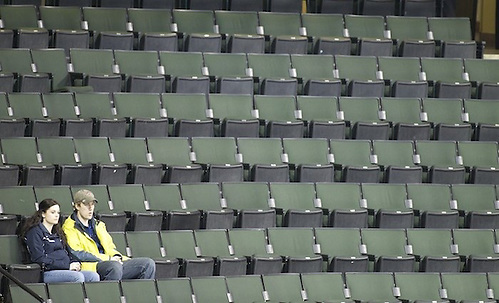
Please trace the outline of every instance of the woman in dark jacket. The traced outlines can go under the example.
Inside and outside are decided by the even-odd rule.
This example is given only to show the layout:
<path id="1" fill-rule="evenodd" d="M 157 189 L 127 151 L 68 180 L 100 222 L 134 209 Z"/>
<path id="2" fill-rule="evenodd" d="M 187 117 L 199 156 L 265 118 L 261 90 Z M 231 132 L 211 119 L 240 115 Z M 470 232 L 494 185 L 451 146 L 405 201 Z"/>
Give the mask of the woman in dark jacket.
<path id="1" fill-rule="evenodd" d="M 80 271 L 80 262 L 74 258 L 67 248 L 65 236 L 59 224 L 60 212 L 60 206 L 54 199 L 46 199 L 40 202 L 38 211 L 32 217 L 28 218 L 22 229 L 21 234 L 25 241 L 32 262 L 40 264 L 44 272 L 43 278 L 45 283 L 60 282 L 86 282 L 99 281 L 99 277 L 97 273 L 89 271 Z"/>

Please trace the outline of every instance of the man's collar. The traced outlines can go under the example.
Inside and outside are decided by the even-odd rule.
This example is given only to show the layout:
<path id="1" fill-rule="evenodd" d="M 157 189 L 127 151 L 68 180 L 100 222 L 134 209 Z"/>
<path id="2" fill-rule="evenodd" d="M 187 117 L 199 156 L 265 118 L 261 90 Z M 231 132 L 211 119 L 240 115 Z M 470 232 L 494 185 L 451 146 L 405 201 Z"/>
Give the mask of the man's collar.
<path id="1" fill-rule="evenodd" d="M 71 216 L 72 219 L 74 220 L 76 225 L 80 227 L 81 229 L 85 229 L 87 228 L 79 219 L 77 213 L 77 211 L 74 211 L 74 212 Z M 95 220 L 93 217 L 87 222 L 89 222 L 89 226 L 94 227 L 95 225 Z"/>

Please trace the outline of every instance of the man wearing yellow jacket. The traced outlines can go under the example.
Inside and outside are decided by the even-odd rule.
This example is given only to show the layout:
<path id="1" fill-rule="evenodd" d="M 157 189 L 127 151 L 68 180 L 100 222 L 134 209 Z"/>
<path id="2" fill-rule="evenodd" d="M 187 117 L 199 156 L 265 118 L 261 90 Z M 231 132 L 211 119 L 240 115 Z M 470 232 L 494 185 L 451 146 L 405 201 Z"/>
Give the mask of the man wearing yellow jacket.
<path id="1" fill-rule="evenodd" d="M 68 243 L 73 253 L 81 262 L 81 270 L 89 270 L 96 271 L 100 276 L 101 280 L 143 279 L 154 279 L 155 275 L 155 264 L 153 260 L 149 258 L 128 258 L 117 251 L 112 239 L 106 229 L 105 223 L 94 218 L 94 211 L 95 203 L 99 203 L 91 191 L 83 189 L 75 193 L 74 198 L 74 205 L 75 211 L 70 217 L 65 220 L 63 227 Z"/>

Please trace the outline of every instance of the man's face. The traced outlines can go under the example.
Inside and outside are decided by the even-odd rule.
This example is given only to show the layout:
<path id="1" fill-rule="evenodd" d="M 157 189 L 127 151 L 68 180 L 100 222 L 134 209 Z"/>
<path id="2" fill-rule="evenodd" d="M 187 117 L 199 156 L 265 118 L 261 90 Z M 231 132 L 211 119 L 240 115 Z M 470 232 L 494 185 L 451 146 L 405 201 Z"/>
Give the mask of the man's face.
<path id="1" fill-rule="evenodd" d="M 75 206 L 78 212 L 78 216 L 82 219 L 84 220 L 88 220 L 92 219 L 94 211 L 95 203 L 94 201 L 90 201 L 92 202 L 78 203 Z"/>

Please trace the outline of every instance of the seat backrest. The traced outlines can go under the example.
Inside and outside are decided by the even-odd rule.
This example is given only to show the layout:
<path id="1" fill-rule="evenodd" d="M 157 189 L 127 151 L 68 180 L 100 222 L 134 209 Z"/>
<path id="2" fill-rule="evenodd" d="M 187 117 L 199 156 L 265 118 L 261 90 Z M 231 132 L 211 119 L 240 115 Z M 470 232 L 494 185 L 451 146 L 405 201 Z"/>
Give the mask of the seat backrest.
<path id="1" fill-rule="evenodd" d="M 1 138 L 3 160 L 5 163 L 12 164 L 38 164 L 43 161 L 38 154 L 38 149 L 36 143 L 35 137 L 19 137 L 17 138 Z"/>
<path id="2" fill-rule="evenodd" d="M 451 208 L 450 204 L 452 199 L 450 188 L 450 186 L 446 184 L 407 184 L 407 188 L 408 198 L 412 203 L 413 209 L 422 211 L 429 210 L 450 210 Z"/>
<path id="3" fill-rule="evenodd" d="M 190 184 L 184 183 L 180 185 L 182 197 L 186 202 L 187 208 L 194 210 L 200 209 L 205 210 L 218 210 L 222 209 L 221 198 L 219 187 L 217 183 L 204 183 Z"/>
<path id="4" fill-rule="evenodd" d="M 83 290 L 83 285 L 80 283 L 47 283 L 47 288 L 50 294 L 50 299 L 54 302 L 63 302 L 70 297 L 75 300 L 80 301 L 84 301 L 85 296 Z"/>
<path id="5" fill-rule="evenodd" d="M 178 32 L 189 34 L 196 33 L 214 33 L 215 20 L 213 11 L 193 10 L 178 10 L 173 10 L 172 14 L 174 23 L 177 24 Z"/>
<path id="6" fill-rule="evenodd" d="M 347 286 L 350 290 L 352 299 L 357 300 L 380 300 L 389 301 L 394 299 L 393 291 L 394 281 L 392 273 L 346 273 L 345 278 Z"/>
<path id="7" fill-rule="evenodd" d="M 363 166 L 368 166 L 372 164 L 370 160 L 371 150 L 371 146 L 370 141 L 366 140 L 331 140 L 330 143 L 331 152 L 334 156 L 334 164 L 350 165 Z"/>
<path id="8" fill-rule="evenodd" d="M 299 36 L 300 32 L 301 22 L 299 13 L 288 13 L 266 12 L 258 12 L 259 19 L 259 23 L 264 29 L 264 34 L 274 36 L 284 35 Z"/>
<path id="9" fill-rule="evenodd" d="M 379 209 L 396 210 L 402 210 L 406 209 L 405 202 L 407 198 L 407 194 L 405 184 L 366 184 L 361 185 L 362 192 L 363 198 L 367 200 L 367 208 L 377 210 Z"/>
<path id="10" fill-rule="evenodd" d="M 82 14 L 81 7 L 63 6 L 39 6 L 40 16 L 43 23 L 44 27 L 50 30 L 81 30 Z"/>
<path id="11" fill-rule="evenodd" d="M 216 10 L 215 13 L 216 22 L 219 27 L 220 33 L 232 35 L 235 34 L 245 34 L 254 35 L 258 34 L 257 28 L 259 27 L 258 20 L 258 16 L 256 11 L 224 11 Z"/>
<path id="12" fill-rule="evenodd" d="M 418 16 L 433 17 L 441 14 L 440 9 L 437 8 L 437 0 L 404 0 L 404 10 L 401 15 L 408 16 Z"/>
<path id="13" fill-rule="evenodd" d="M 120 73 L 128 75 L 158 75 L 159 61 L 158 53 L 155 51 L 140 51 L 114 50 L 114 58 L 120 69 Z"/>
<path id="14" fill-rule="evenodd" d="M 429 80 L 447 82 L 464 82 L 463 75 L 464 69 L 463 64 L 463 60 L 459 58 L 427 58 L 421 58 L 421 64 L 422 70 L 426 75 L 426 79 Z"/>
<path id="15" fill-rule="evenodd" d="M 290 78 L 289 70 L 291 67 L 290 55 L 286 54 L 248 54 L 248 66 L 253 69 L 253 75 L 262 79 L 265 78 Z"/>
<path id="16" fill-rule="evenodd" d="M 303 288 L 307 295 L 308 300 L 320 302 L 325 301 L 344 300 L 345 298 L 344 290 L 345 288 L 343 280 L 341 273 L 305 273 L 301 275 Z"/>
<path id="17" fill-rule="evenodd" d="M 6 29 L 34 28 L 38 28 L 38 19 L 36 7 L 35 5 L 2 5 L 0 8 L 0 16 Z"/>
<path id="18" fill-rule="evenodd" d="M 276 207 L 284 210 L 284 212 L 289 209 L 311 210 L 315 209 L 314 201 L 316 196 L 315 193 L 314 183 L 275 183 L 270 183 L 270 195 L 274 202 Z"/>
<path id="19" fill-rule="evenodd" d="M 106 31 L 127 32 L 127 12 L 125 8 L 101 8 L 85 7 L 82 8 L 83 14 L 83 19 L 88 22 L 88 30 L 99 32 Z"/>
<path id="20" fill-rule="evenodd" d="M 160 233 L 162 242 L 164 247 L 165 247 L 167 256 L 173 257 L 184 258 L 195 258 L 199 256 L 196 253 L 196 246 L 193 231 L 181 230 L 183 231 L 161 231 Z"/>
<path id="21" fill-rule="evenodd" d="M 61 212 L 63 214 L 68 215 L 72 214 L 73 210 L 72 200 L 72 194 L 69 186 L 62 185 L 60 186 L 35 186 L 34 189 L 36 198 L 38 203 L 42 202 L 45 199 L 53 199 L 59 203 Z"/>
<path id="22" fill-rule="evenodd" d="M 232 254 L 229 247 L 228 235 L 226 230 L 195 230 L 194 234 L 197 244 L 201 251 L 204 256 L 223 257 L 231 256 Z"/>
<path id="23" fill-rule="evenodd" d="M 146 210 L 145 203 L 145 199 L 142 187 L 142 185 L 138 184 L 129 184 L 125 185 L 108 185 L 108 189 L 109 195 L 113 205 L 113 211 L 120 212 L 126 211 L 135 212 L 143 212 Z"/>
<path id="24" fill-rule="evenodd" d="M 379 256 L 406 256 L 405 248 L 406 242 L 406 237 L 404 229 L 361 229 L 362 243 L 366 245 L 367 249 L 367 253 L 372 255 Z"/>
<path id="25" fill-rule="evenodd" d="M 177 184 L 162 184 L 160 185 L 144 185 L 143 188 L 145 197 L 149 204 L 150 209 L 166 211 L 171 210 L 177 210 L 182 208 L 181 201 L 180 190 Z"/>
<path id="26" fill-rule="evenodd" d="M 348 29 L 350 37 L 367 38 L 386 38 L 384 35 L 385 27 L 384 20 L 384 16 L 371 16 L 349 15 L 345 15 L 345 25 L 346 29 Z"/>
<path id="27" fill-rule="evenodd" d="M 145 301 L 147 300 L 152 301 L 157 300 L 157 295 L 155 281 L 153 280 L 141 280 L 137 279 L 133 280 L 121 281 L 121 285 L 124 297 L 126 298 L 127 302 L 141 301 Z"/>
<path id="28" fill-rule="evenodd" d="M 382 1 L 374 0 L 363 0 L 362 3 L 361 13 L 364 15 L 380 15 L 384 16 L 389 15 L 399 15 L 399 1 L 393 0 L 386 0 Z"/>
<path id="29" fill-rule="evenodd" d="M 400 298 L 411 300 L 441 300 L 439 292 L 441 286 L 439 273 L 406 273 L 396 272 L 395 274 L 394 272 L 396 285 L 400 290 Z"/>
<path id="30" fill-rule="evenodd" d="M 109 300 L 119 300 L 121 296 L 121 292 L 120 287 L 118 281 L 104 281 L 106 282 L 85 283 L 85 291 L 88 299 L 92 302 L 99 302 L 97 303 L 109 302 Z"/>
<path id="31" fill-rule="evenodd" d="M 168 9 L 144 9 L 128 9 L 128 16 L 129 20 L 133 25 L 134 31 L 145 33 L 154 32 L 167 33 L 171 32 L 171 11 Z"/>
<path id="32" fill-rule="evenodd" d="M 468 167 L 474 167 L 472 166 L 483 167 L 497 167 L 499 159 L 498 155 L 498 151 L 497 142 L 483 142 L 459 141 L 458 144 L 458 148 L 459 154 L 462 158 L 463 164 Z"/>
<path id="33" fill-rule="evenodd" d="M 203 58 L 202 53 L 198 52 L 190 52 L 186 53 L 182 52 L 173 52 L 159 51 L 160 61 L 160 65 L 164 66 L 166 75 L 177 76 L 203 76 L 202 70 L 204 65 L 203 64 Z"/>
<path id="34" fill-rule="evenodd" d="M 7 264 L 5 265 L 14 264 L 21 264 L 23 260 L 22 259 L 22 254 L 19 239 L 16 235 L 0 235 L 0 243 L 2 247 L 2 255 L 0 255 L 0 264 Z"/>
<path id="35" fill-rule="evenodd" d="M 289 227 L 287 228 L 269 228 L 268 233 L 269 241 L 273 248 L 274 253 L 283 256 L 314 256 L 315 254 L 313 248 L 315 242 L 312 228 L 293 228 Z"/>
<path id="36" fill-rule="evenodd" d="M 204 53 L 203 56 L 205 65 L 208 69 L 210 75 L 221 77 L 223 76 L 232 77 L 245 77 L 246 76 L 247 62 L 245 54 L 224 53 Z"/>
<path id="37" fill-rule="evenodd" d="M 113 67 L 114 61 L 113 51 L 109 49 L 71 49 L 70 52 L 71 61 L 73 68 L 74 72 L 88 74 L 102 74 L 113 75 L 114 73 Z"/>
<path id="38" fill-rule="evenodd" d="M 457 201 L 457 206 L 459 210 L 472 211 L 483 211 L 490 212 L 496 210 L 495 205 L 497 199 L 496 194 L 494 189 L 494 185 L 490 184 L 453 184 L 451 188 L 453 200 Z"/>
<path id="39" fill-rule="evenodd" d="M 290 302 L 295 301 L 299 302 L 302 299 L 300 275 L 296 273 L 287 273 L 285 274 L 263 275 L 262 278 L 265 289 L 270 299 L 281 302 Z"/>
<path id="40" fill-rule="evenodd" d="M 28 293 L 20 287 L 17 286 L 12 283 L 11 282 L 9 290 L 11 297 L 13 301 L 26 302 L 30 302 L 30 300 L 34 300 L 34 298 Z M 36 293 L 42 298 L 45 300 L 49 299 L 48 298 L 46 287 L 46 283 L 27 283 L 26 286 L 28 287 Z M 37 301 L 33 301 L 31 302 L 35 302 Z"/>
<path id="41" fill-rule="evenodd" d="M 381 122 L 378 111 L 380 110 L 379 102 L 378 98 L 372 97 L 339 97 L 339 106 L 340 110 L 344 113 L 345 120 L 349 121 L 353 124 L 356 122 Z"/>
<path id="42" fill-rule="evenodd" d="M 192 291 L 190 282 L 190 278 L 178 278 L 174 279 L 157 280 L 157 283 L 159 294 L 164 301 L 169 302 L 167 301 L 183 303 L 188 303 L 192 302 Z"/>
<path id="43" fill-rule="evenodd" d="M 14 114 L 14 117 L 22 118 L 39 119 L 43 119 L 44 115 L 42 107 L 43 107 L 42 101 L 40 93 L 17 93 L 13 94 L 9 94 L 8 97 L 9 104 Z"/>
<path id="44" fill-rule="evenodd" d="M 333 183 L 325 182 L 323 183 L 316 183 L 316 191 L 317 197 L 320 201 L 321 207 L 327 209 L 331 210 L 336 209 L 359 209 L 362 197 L 360 187 L 358 183 Z"/>
<path id="45" fill-rule="evenodd" d="M 45 73 L 50 73 L 52 81 L 52 91 L 58 91 L 71 84 L 70 79 L 70 75 L 67 68 L 66 57 L 65 51 L 62 49 L 32 49 L 31 54 L 33 61 L 36 66 L 38 72 Z"/>
<path id="46" fill-rule="evenodd" d="M 109 138 L 109 142 L 111 150 L 115 157 L 116 163 L 139 164 L 150 164 L 152 161 L 148 155 L 148 152 L 145 138 Z"/>
<path id="47" fill-rule="evenodd" d="M 464 256 L 475 255 L 493 256 L 497 254 L 494 251 L 494 246 L 495 242 L 493 230 L 483 229 L 453 229 L 453 238 L 454 244 L 458 244 L 459 254 L 460 255 Z"/>
<path id="48" fill-rule="evenodd" d="M 329 164 L 329 145 L 327 140 L 322 138 L 284 138 L 283 141 L 284 152 L 288 155 L 288 162 L 294 164 Z"/>
<path id="49" fill-rule="evenodd" d="M 420 66 L 420 62 L 418 58 L 406 57 L 378 57 L 379 70 L 383 72 L 383 78 L 393 81 L 420 81 L 420 74 L 421 70 Z"/>
<path id="50" fill-rule="evenodd" d="M 228 208 L 241 210 L 245 209 L 249 210 L 268 209 L 269 191 L 267 183 L 257 182 L 250 182 L 232 183 L 222 183 L 222 194 L 226 201 Z"/>
<path id="51" fill-rule="evenodd" d="M 474 123 L 494 124 L 497 122 L 497 118 L 499 113 L 499 102 L 494 100 L 464 100 L 465 110 L 469 117 L 469 122 Z"/>
<path id="52" fill-rule="evenodd" d="M 353 228 L 316 228 L 315 231 L 316 242 L 320 247 L 321 254 L 325 254 L 332 258 L 333 257 L 338 257 L 361 256 L 359 248 L 361 244 L 360 230 Z M 337 243 L 342 243 L 342 245 L 337 245 Z"/>
<path id="53" fill-rule="evenodd" d="M 238 256 L 264 255 L 268 253 L 266 249 L 267 243 L 266 233 L 264 229 L 230 229 L 228 233 L 230 240 L 230 242 L 234 250 L 234 254 Z"/>
<path id="54" fill-rule="evenodd" d="M 155 231 L 128 231 L 126 234 L 126 238 L 129 249 L 132 257 L 147 257 L 157 259 L 161 259 L 165 256 L 162 253 L 162 246 L 160 242 L 159 232 Z"/>
<path id="55" fill-rule="evenodd" d="M 339 14 L 328 14 L 324 13 L 322 14 L 302 14 L 302 21 L 303 27 L 305 27 L 307 31 L 307 35 L 315 37 L 344 37 L 344 24 L 343 15 Z"/>
<path id="56" fill-rule="evenodd" d="M 294 96 L 287 96 L 259 95 L 254 96 L 255 107 L 259 113 L 259 118 L 271 121 L 297 121 L 298 119 L 296 115 L 296 101 Z"/>
<path id="57" fill-rule="evenodd" d="M 396 166 L 414 166 L 413 156 L 414 152 L 413 141 L 403 141 L 401 140 L 393 141 L 373 140 L 373 151 L 376 156 L 377 154 L 377 164 L 385 166 L 391 165 Z"/>
<path id="58" fill-rule="evenodd" d="M 37 138 L 37 144 L 38 148 L 43 160 L 42 163 L 49 164 L 76 164 L 80 162 L 77 156 L 75 147 L 73 141 L 72 137 L 46 137 L 44 138 Z"/>
<path id="59" fill-rule="evenodd" d="M 376 57 L 372 56 L 351 56 L 335 55 L 335 66 L 338 72 L 339 78 L 345 79 L 366 80 L 377 80 L 377 74 L 376 74 L 378 70 Z"/>
<path id="60" fill-rule="evenodd" d="M 307 96 L 297 96 L 297 105 L 302 114 L 302 119 L 308 121 L 334 121 L 343 120 L 337 118 L 338 107 L 337 102 L 337 97 Z"/>
<path id="61" fill-rule="evenodd" d="M 211 94 L 209 97 L 209 107 L 213 112 L 213 117 L 218 119 L 222 121 L 225 119 L 236 119 L 245 120 L 256 119 L 253 115 L 253 98 L 249 95 L 215 94 Z"/>
<path id="62" fill-rule="evenodd" d="M 168 138 L 147 138 L 147 144 L 149 151 L 153 154 L 154 163 L 158 163 L 172 165 L 191 165 L 192 163 L 190 159 L 190 152 L 191 152 L 188 140 L 187 138 L 177 138 L 172 137 Z"/>
<path id="63" fill-rule="evenodd" d="M 207 120 L 207 111 L 208 107 L 206 98 L 204 94 L 188 94 L 170 93 L 162 94 L 163 105 L 166 110 L 169 117 L 173 117 L 177 119 L 203 120 Z"/>
<path id="64" fill-rule="evenodd" d="M 442 273 L 441 275 L 442 283 L 442 287 L 447 290 L 447 296 L 449 299 L 466 301 L 467 300 L 489 300 L 487 293 L 488 286 L 486 274 L 484 273 Z"/>
<path id="65" fill-rule="evenodd" d="M 428 40 L 428 25 L 427 18 L 423 17 L 392 16 L 386 16 L 386 25 L 387 29 L 391 31 L 391 36 L 393 39 L 408 40 Z"/>
<path id="66" fill-rule="evenodd" d="M 423 100 L 423 110 L 427 115 L 428 121 L 436 123 L 445 123 L 456 124 L 463 123 L 462 117 L 463 109 L 463 104 L 461 99 L 441 99 L 428 98 Z"/>
<path id="67" fill-rule="evenodd" d="M 251 165 L 256 164 L 282 164 L 282 158 L 283 150 L 282 143 L 281 139 L 277 138 L 238 138 L 237 143 L 239 151 L 243 156 L 243 162 Z"/>
<path id="68" fill-rule="evenodd" d="M 197 137 L 193 137 L 192 140 L 192 149 L 196 156 L 196 162 L 206 164 L 236 164 L 240 163 L 237 158 L 237 149 L 236 142 L 234 138 L 226 137 L 215 138 Z"/>
<path id="69" fill-rule="evenodd" d="M 109 93 L 76 93 L 75 96 L 76 103 L 80 111 L 80 116 L 83 118 L 94 118 L 98 119 L 103 118 L 116 118 L 116 115 L 114 115 L 110 97 Z"/>
<path id="70" fill-rule="evenodd" d="M 197 302 L 221 302 L 229 302 L 227 294 L 227 288 L 224 277 L 195 277 L 191 279 L 192 289 Z"/>
<path id="71" fill-rule="evenodd" d="M 395 123 L 399 122 L 412 123 L 421 123 L 421 106 L 420 99 L 416 98 L 397 98 L 385 97 L 381 99 L 381 106 L 386 116 L 386 121 L 390 121 Z"/>
<path id="72" fill-rule="evenodd" d="M 297 76 L 303 79 L 305 84 L 308 80 L 327 79 L 334 79 L 334 60 L 333 56 L 329 55 L 313 56 L 315 55 L 304 55 L 292 54 L 291 57 L 292 66 L 296 69 Z"/>
<path id="73" fill-rule="evenodd" d="M 459 166 L 456 161 L 457 153 L 457 147 L 455 142 L 447 141 L 416 141 L 416 149 L 417 153 L 420 157 L 420 165 L 429 166 L 441 166 L 448 167 Z"/>
<path id="74" fill-rule="evenodd" d="M 466 58 L 464 62 L 465 69 L 471 81 L 488 82 L 499 82 L 499 74 L 498 69 L 499 63 L 494 60 L 474 59 L 470 59 Z"/>
<path id="75" fill-rule="evenodd" d="M 425 256 L 452 256 L 451 245 L 452 247 L 452 235 L 449 229 L 426 229 L 407 229 L 407 234 L 408 242 L 412 247 L 413 254 L 421 257 L 422 258 Z"/>
<path id="76" fill-rule="evenodd" d="M 160 96 L 159 94 L 142 93 L 114 93 L 113 96 L 114 101 L 114 105 L 116 109 L 117 117 L 124 118 L 153 118 L 155 119 L 164 118 L 163 108 L 162 108 Z"/>
<path id="77" fill-rule="evenodd" d="M 428 20 L 429 29 L 433 34 L 434 39 L 438 40 L 449 41 L 472 41 L 472 36 L 470 19 L 466 17 L 455 17 L 451 18 L 447 17 L 444 18 L 440 17 L 429 17 Z"/>
<path id="78" fill-rule="evenodd" d="M 248 303 L 253 302 L 264 301 L 264 290 L 261 278 L 261 276 L 257 275 L 247 275 L 243 276 L 227 276 L 226 279 L 227 286 L 229 291 L 232 295 L 234 301 Z"/>
<path id="79" fill-rule="evenodd" d="M 104 137 L 96 137 L 94 138 L 74 138 L 74 143 L 77 151 L 80 157 L 81 163 L 99 163 L 108 164 L 114 162 L 114 156 L 112 156 L 111 151 L 109 145 L 108 138 Z"/>
<path id="80" fill-rule="evenodd" d="M 74 119 L 78 119 L 75 109 L 75 105 L 73 95 L 72 93 L 58 93 L 56 94 L 42 94 L 42 98 L 43 104 L 47 111 L 48 117 L 53 118 Z"/>

